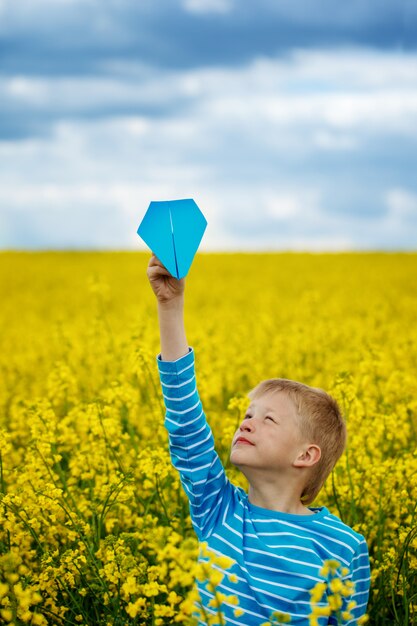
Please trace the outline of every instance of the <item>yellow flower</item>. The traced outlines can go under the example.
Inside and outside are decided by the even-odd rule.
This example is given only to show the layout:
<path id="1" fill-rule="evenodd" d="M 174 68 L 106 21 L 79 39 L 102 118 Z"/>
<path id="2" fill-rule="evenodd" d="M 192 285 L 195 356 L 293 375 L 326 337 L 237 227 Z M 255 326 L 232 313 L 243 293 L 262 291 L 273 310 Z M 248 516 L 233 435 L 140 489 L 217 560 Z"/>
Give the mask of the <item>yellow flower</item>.
<path id="1" fill-rule="evenodd" d="M 341 592 L 344 587 L 344 586 L 340 578 L 334 578 L 330 581 L 329 586 L 331 591 L 335 594 Z"/>
<path id="2" fill-rule="evenodd" d="M 121 588 L 122 592 L 128 597 L 133 594 L 138 593 L 139 589 L 134 576 L 128 576 L 126 580 L 123 584 Z"/>
<path id="3" fill-rule="evenodd" d="M 223 569 L 227 569 L 231 567 L 234 563 L 233 559 L 230 558 L 222 555 L 223 556 L 216 557 L 215 560 L 216 565 L 217 565 Z"/>
<path id="4" fill-rule="evenodd" d="M 9 585 L 5 583 L 0 583 L 0 599 L 7 594 L 9 589 Z"/>
<path id="5" fill-rule="evenodd" d="M 1 609 L 0 611 L 0 615 L 5 621 L 6 622 L 11 622 L 13 618 L 13 615 L 11 610 L 9 609 Z"/>
<path id="6" fill-rule="evenodd" d="M 313 604 L 317 604 L 321 599 L 326 590 L 327 586 L 325 582 L 318 582 L 320 583 L 316 583 L 316 584 L 310 592 L 311 597 L 311 601 Z"/>

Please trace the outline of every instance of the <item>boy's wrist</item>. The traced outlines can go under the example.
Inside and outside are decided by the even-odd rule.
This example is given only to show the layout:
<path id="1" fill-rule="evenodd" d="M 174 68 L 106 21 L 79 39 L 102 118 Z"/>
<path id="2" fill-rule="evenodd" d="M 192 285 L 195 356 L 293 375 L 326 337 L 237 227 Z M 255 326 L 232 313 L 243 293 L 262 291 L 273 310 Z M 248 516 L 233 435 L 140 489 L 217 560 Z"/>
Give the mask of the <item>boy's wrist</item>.
<path id="1" fill-rule="evenodd" d="M 158 300 L 158 309 L 162 311 L 173 311 L 175 312 L 182 311 L 184 307 L 184 296 L 178 296 L 171 300 L 166 301 Z"/>
<path id="2" fill-rule="evenodd" d="M 161 358 L 165 361 L 174 361 L 184 355 L 188 352 L 188 345 L 184 325 L 184 308 L 183 297 L 178 297 L 166 302 L 158 301 L 158 313 L 160 330 L 161 350 Z"/>

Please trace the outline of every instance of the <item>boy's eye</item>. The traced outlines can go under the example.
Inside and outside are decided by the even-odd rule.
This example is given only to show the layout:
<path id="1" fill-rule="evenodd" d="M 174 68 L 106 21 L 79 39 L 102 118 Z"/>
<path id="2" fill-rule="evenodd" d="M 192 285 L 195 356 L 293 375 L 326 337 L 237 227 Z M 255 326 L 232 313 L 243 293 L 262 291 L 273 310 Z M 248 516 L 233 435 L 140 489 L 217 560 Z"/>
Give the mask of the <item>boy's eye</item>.
<path id="1" fill-rule="evenodd" d="M 266 416 L 266 419 L 268 419 L 274 422 L 275 420 L 270 416 Z"/>
<path id="2" fill-rule="evenodd" d="M 251 418 L 251 416 L 252 415 L 246 414 L 244 418 L 244 419 Z"/>

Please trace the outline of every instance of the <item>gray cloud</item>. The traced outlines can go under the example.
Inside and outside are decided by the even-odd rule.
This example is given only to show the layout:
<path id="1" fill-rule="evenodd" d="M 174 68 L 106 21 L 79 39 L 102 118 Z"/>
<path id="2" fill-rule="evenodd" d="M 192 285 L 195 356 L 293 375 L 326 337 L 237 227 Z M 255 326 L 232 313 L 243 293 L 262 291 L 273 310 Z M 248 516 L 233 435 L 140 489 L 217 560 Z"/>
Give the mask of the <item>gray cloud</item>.
<path id="1" fill-rule="evenodd" d="M 3 4 L 0 27 L 0 41 L 2 56 L 2 72 L 9 74 L 22 73 L 27 74 L 89 75 L 102 73 L 108 62 L 132 60 L 163 68 L 186 68 L 206 66 L 241 65 L 260 55 L 269 56 L 284 54 L 295 47 L 331 47 L 348 45 L 371 46 L 381 49 L 414 50 L 417 44 L 416 28 L 417 14 L 410 3 L 399 3 L 394 0 L 381 1 L 375 0 L 349 2 L 335 10 L 332 0 L 302 0 L 296 3 L 279 3 L 267 0 L 245 5 L 231 4 L 231 10 L 223 12 L 210 10 L 210 3 L 203 1 L 203 11 L 188 10 L 197 3 L 150 1 L 136 3 L 132 1 L 102 2 L 95 0 L 58 3 L 52 0 L 34 0 L 23 7 L 21 2 L 6 0 Z"/>

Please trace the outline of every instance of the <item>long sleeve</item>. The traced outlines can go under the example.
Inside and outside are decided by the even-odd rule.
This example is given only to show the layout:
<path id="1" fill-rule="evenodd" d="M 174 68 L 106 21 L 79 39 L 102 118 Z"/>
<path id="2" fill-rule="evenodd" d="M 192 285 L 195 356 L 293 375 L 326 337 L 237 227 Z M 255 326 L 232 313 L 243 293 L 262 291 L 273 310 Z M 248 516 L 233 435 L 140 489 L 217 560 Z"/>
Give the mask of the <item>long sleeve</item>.
<path id="1" fill-rule="evenodd" d="M 349 611 L 353 618 L 342 621 L 343 626 L 357 626 L 358 620 L 366 614 L 371 580 L 370 571 L 369 555 L 367 545 L 365 540 L 362 536 L 362 540 L 358 544 L 352 559 L 350 566 L 350 573 L 343 580 L 351 580 L 354 584 L 354 593 L 349 597 L 344 599 L 344 604 L 343 611 L 347 610 L 349 603 L 353 601 L 355 604 L 354 608 Z M 337 619 L 333 617 L 329 619 L 329 624 L 338 624 Z"/>
<path id="2" fill-rule="evenodd" d="M 169 434 L 170 451 L 172 463 L 179 472 L 182 485 L 189 499 L 191 519 L 196 533 L 200 540 L 205 539 L 210 533 L 218 516 L 221 512 L 226 494 L 233 488 L 226 477 L 223 466 L 214 448 L 213 436 L 206 419 L 197 389 L 194 362 L 194 351 L 190 346 L 188 354 L 174 361 L 162 361 L 160 353 L 157 357 L 157 361 L 166 411 L 165 424 Z"/>
<path id="3" fill-rule="evenodd" d="M 356 624 L 358 619 L 364 615 L 365 615 L 368 601 L 371 577 L 370 570 L 369 553 L 365 539 L 358 545 L 356 553 L 352 559 L 351 570 L 351 579 L 355 585 L 355 591 L 351 599 L 356 602 L 356 605 L 352 612 L 355 618 L 347 623 L 350 625 Z"/>

